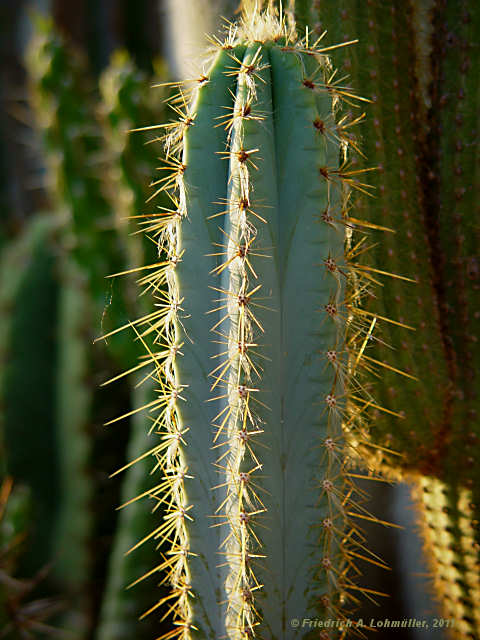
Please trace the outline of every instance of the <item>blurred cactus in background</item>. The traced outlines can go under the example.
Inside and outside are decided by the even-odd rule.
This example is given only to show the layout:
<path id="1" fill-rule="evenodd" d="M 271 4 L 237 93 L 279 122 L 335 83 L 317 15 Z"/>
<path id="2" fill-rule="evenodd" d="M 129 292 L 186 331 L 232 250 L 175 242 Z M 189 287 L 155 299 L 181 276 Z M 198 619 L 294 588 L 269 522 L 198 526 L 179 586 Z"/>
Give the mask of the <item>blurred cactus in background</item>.
<path id="1" fill-rule="evenodd" d="M 39 214 L 20 237 L 3 250 L 0 271 L 0 305 L 1 315 L 0 330 L 1 368 L 0 393 L 2 410 L 1 415 L 1 435 L 2 441 L 1 458 L 2 476 L 8 475 L 28 487 L 32 495 L 32 523 L 29 549 L 22 561 L 26 575 L 32 575 L 52 559 L 53 529 L 59 498 L 57 478 L 59 460 L 55 444 L 55 403 L 54 399 L 57 317 L 59 287 L 55 272 L 55 264 L 58 241 L 59 225 L 53 216 Z M 31 330 L 33 318 L 35 331 Z"/>
<path id="2" fill-rule="evenodd" d="M 379 242 L 368 265 L 415 280 L 413 285 L 400 278 L 390 278 L 368 303 L 367 310 L 376 320 L 376 336 L 363 357 L 379 377 L 373 392 L 379 403 L 397 415 L 377 411 L 370 428 L 370 445 L 365 452 L 372 466 L 383 469 L 389 477 L 412 479 L 419 512 L 419 520 L 431 568 L 434 591 L 440 598 L 445 617 L 457 620 L 451 635 L 458 638 L 477 637 L 480 632 L 477 619 L 480 551 L 479 509 L 480 499 L 478 408 L 479 343 L 478 338 L 479 305 L 478 232 L 479 190 L 478 171 L 480 12 L 474 2 L 429 1 L 405 3 L 319 0 L 313 3 L 313 30 L 318 34 L 327 28 L 329 40 L 336 42 L 359 37 L 358 46 L 342 50 L 344 72 L 370 102 L 360 139 L 369 163 L 380 167 L 370 180 L 375 187 L 375 198 L 356 202 L 363 218 L 395 231 L 372 235 L 372 242 Z M 397 323 L 385 322 L 385 316 Z"/>
<path id="3" fill-rule="evenodd" d="M 53 201 L 65 215 L 64 233 L 70 255 L 87 277 L 97 319 L 102 314 L 101 330 L 106 333 L 110 325 L 128 317 L 122 290 L 114 280 L 110 282 L 110 293 L 106 290 L 105 276 L 120 271 L 125 263 L 126 252 L 122 238 L 117 231 L 113 207 L 107 198 L 104 176 L 108 166 L 108 159 L 96 111 L 96 92 L 80 56 L 66 46 L 49 21 L 37 16 L 34 35 L 27 50 L 27 66 L 31 82 L 32 102 L 42 139 L 47 165 L 47 184 Z M 131 340 L 112 338 L 110 348 L 121 362 L 128 362 Z"/>
<path id="4" fill-rule="evenodd" d="M 162 151 L 152 132 L 129 134 L 129 130 L 163 119 L 163 89 L 152 92 L 153 77 L 136 69 L 126 53 L 116 53 L 97 90 L 86 61 L 60 35 L 51 21 L 36 16 L 27 58 L 32 102 L 46 164 L 46 184 L 54 212 L 36 215 L 17 241 L 4 251 L 1 281 L 1 345 L 3 362 L 0 390 L 2 401 L 2 477 L 7 473 L 23 483 L 34 496 L 19 567 L 20 575 L 32 576 L 52 564 L 39 586 L 42 595 L 61 594 L 61 606 L 53 611 L 54 625 L 73 638 L 125 637 L 136 628 L 139 616 L 150 603 L 141 587 L 124 592 L 126 585 L 142 576 L 142 566 L 150 566 L 156 559 L 151 545 L 131 555 L 130 565 L 117 560 L 138 541 L 141 518 L 151 517 L 147 504 L 133 504 L 117 535 L 114 505 L 120 502 L 119 483 L 107 475 L 125 464 L 127 447 L 130 454 L 149 438 L 137 417 L 106 428 L 102 423 L 133 411 L 140 393 L 123 381 L 114 388 L 100 388 L 101 383 L 119 374 L 140 352 L 136 342 L 122 333 L 108 338 L 108 345 L 92 344 L 96 338 L 135 317 L 138 303 L 128 282 L 106 279 L 107 275 L 131 269 L 144 261 L 144 254 L 156 255 L 153 243 L 129 236 L 134 227 L 123 218 L 143 215 L 150 180 Z M 122 606 L 122 620 L 109 629 L 108 611 L 118 598 Z M 148 622 L 135 631 L 135 637 L 152 638 L 153 627 Z M 137 470 L 126 479 L 127 487 L 146 485 Z M 165 68 L 158 64 L 156 78 L 165 80 Z M 13 622 L 5 627 L 12 638 L 18 630 Z"/>

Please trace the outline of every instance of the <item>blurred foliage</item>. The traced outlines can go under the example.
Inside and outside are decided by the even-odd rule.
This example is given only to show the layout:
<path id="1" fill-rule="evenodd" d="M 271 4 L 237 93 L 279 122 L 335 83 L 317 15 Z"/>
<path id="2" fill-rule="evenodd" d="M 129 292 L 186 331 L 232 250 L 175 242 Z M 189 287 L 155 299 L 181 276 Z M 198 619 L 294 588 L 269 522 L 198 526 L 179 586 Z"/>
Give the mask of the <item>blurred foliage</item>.
<path id="1" fill-rule="evenodd" d="M 67 37 L 52 19 L 33 15 L 26 67 L 28 93 L 12 104 L 28 135 L 31 173 L 42 195 L 38 199 L 49 213 L 29 208 L 16 226 L 10 223 L 8 193 L 0 191 L 5 200 L 0 239 L 6 243 L 1 255 L 0 278 L 0 470 L 4 488 L 0 511 L 0 638 L 48 636 L 86 640 L 126 637 L 135 627 L 135 638 L 147 640 L 160 628 L 157 615 L 140 624 L 137 619 L 150 605 L 148 579 L 138 588 L 124 591 L 127 584 L 141 577 L 141 570 L 154 565 L 158 553 L 150 542 L 123 561 L 122 555 L 139 540 L 142 519 L 152 518 L 148 504 L 137 502 L 118 519 L 114 506 L 128 493 L 119 480 L 108 478 L 146 441 L 145 420 L 131 411 L 139 403 L 139 392 L 124 377 L 114 385 L 100 386 L 133 364 L 143 349 L 126 330 L 94 344 L 101 335 L 115 330 L 139 315 L 133 277 L 105 278 L 109 275 L 132 269 L 142 263 L 145 251 L 152 253 L 153 243 L 130 237 L 138 227 L 138 218 L 153 208 L 145 204 L 149 194 L 149 183 L 162 152 L 154 131 L 129 133 L 131 129 L 157 124 L 166 118 L 163 89 L 151 91 L 150 85 L 167 80 L 165 66 L 155 60 L 147 38 L 140 38 L 135 28 L 150 2 L 136 2 L 139 15 L 132 19 L 133 2 L 120 3 L 125 17 L 124 39 L 137 48 L 135 59 L 145 68 L 140 70 L 127 50 L 115 53 L 100 80 L 95 74 L 104 66 L 105 49 L 92 56 L 92 41 L 84 39 L 89 58 L 79 48 L 79 32 L 73 11 L 53 2 L 52 12 L 62 27 L 78 30 Z M 78 21 L 102 12 L 99 4 L 84 3 Z M 142 466 L 126 473 L 126 489 L 146 481 L 137 477 Z M 121 610 L 123 618 L 111 626 L 111 612 Z M 126 418 L 109 426 L 104 424 L 124 414 Z M 4 183 L 11 178 L 2 172 Z"/>

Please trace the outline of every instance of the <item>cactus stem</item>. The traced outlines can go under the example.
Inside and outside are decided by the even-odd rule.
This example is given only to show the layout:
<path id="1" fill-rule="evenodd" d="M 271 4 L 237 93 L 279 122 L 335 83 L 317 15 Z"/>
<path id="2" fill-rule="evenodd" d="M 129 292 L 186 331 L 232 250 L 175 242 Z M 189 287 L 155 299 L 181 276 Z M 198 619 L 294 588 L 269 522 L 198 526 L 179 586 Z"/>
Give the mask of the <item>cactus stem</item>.
<path id="1" fill-rule="evenodd" d="M 345 159 L 350 127 L 363 121 L 363 115 L 334 124 L 339 104 L 357 105 L 359 98 L 335 76 L 324 54 L 338 46 L 318 48 L 323 35 L 313 44 L 296 40 L 286 24 L 268 12 L 244 23 L 239 36 L 232 25 L 224 43 L 214 38 L 215 57 L 209 70 L 194 83 L 189 100 L 182 84 L 173 103 L 179 121 L 165 126 L 166 159 L 162 177 L 152 183 L 153 196 L 167 192 L 174 206 L 151 216 L 140 216 L 142 228 L 158 242 L 159 260 L 139 276 L 138 284 L 155 298 L 156 310 L 129 324 L 149 351 L 144 360 L 131 371 L 153 363 L 157 397 L 139 409 L 157 413 L 151 426 L 162 442 L 151 450 L 164 477 L 160 483 L 121 505 L 152 496 L 166 509 L 163 521 L 131 548 L 130 552 L 151 538 L 171 546 L 162 562 L 135 583 L 156 572 L 163 572 L 162 584 L 170 583 L 171 593 L 154 604 L 143 616 L 160 608 L 173 617 L 175 628 L 161 637 L 190 640 L 198 628 L 207 637 L 254 638 L 258 627 L 277 635 L 283 631 L 274 598 L 281 599 L 283 621 L 297 601 L 286 592 L 307 591 L 298 598 L 316 610 L 331 611 L 344 620 L 344 602 L 358 602 L 356 592 L 369 597 L 385 595 L 353 582 L 357 558 L 383 568 L 384 562 L 366 549 L 357 521 L 370 521 L 393 526 L 368 514 L 348 468 L 359 444 L 363 445 L 367 410 L 375 409 L 397 417 L 403 416 L 375 403 L 362 375 L 388 365 L 364 355 L 377 322 L 391 323 L 414 330 L 409 325 L 360 309 L 359 304 L 377 282 L 373 273 L 410 280 L 357 263 L 358 257 L 371 249 L 365 237 L 353 243 L 352 233 L 359 228 L 389 229 L 348 216 L 352 191 L 370 194 L 372 187 L 363 181 L 363 174 L 372 169 L 357 169 Z M 313 332 L 307 322 L 299 333 L 288 300 L 296 294 L 293 276 L 283 263 L 295 259 L 297 269 L 308 269 L 303 256 L 310 243 L 322 245 L 314 293 L 303 283 L 307 311 L 322 313 Z M 294 534 L 287 527 L 287 509 L 295 510 L 303 535 L 320 553 L 314 558 L 309 550 L 289 568 L 284 553 Z M 302 167 L 272 147 L 291 118 L 302 138 Z M 297 361 L 306 351 L 323 357 L 322 393 L 315 395 L 316 384 Z M 282 169 L 299 181 L 306 172 L 314 181 L 308 192 L 285 188 L 278 174 L 281 161 Z M 293 478 L 294 465 L 308 457 L 315 468 L 302 485 Z M 294 416 L 288 402 L 293 387 L 301 387 L 305 416 Z M 304 201 L 301 233 L 293 229 L 294 194 Z M 224 242 L 219 242 L 208 221 L 222 217 Z M 296 426 L 301 447 L 294 446 L 283 421 Z M 210 342 L 213 365 L 209 368 L 201 358 Z M 212 307 L 204 298 L 209 289 L 217 295 Z M 286 390 L 267 401 L 268 388 Z M 206 586 L 199 599 L 196 589 L 199 583 Z M 286 471 L 289 446 L 294 450 Z M 283 498 L 272 496 L 275 486 Z M 220 107 L 231 96 L 231 105 Z"/>

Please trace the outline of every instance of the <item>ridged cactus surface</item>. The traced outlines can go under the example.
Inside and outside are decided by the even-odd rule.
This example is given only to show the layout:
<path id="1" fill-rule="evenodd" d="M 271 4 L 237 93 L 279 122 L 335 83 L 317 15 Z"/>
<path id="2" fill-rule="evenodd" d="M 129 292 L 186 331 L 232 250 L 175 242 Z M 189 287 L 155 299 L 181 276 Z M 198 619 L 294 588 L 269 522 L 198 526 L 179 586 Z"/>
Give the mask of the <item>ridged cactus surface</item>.
<path id="1" fill-rule="evenodd" d="M 356 100 L 335 83 L 335 74 L 320 40 L 300 41 L 270 11 L 231 29 L 225 42 L 217 41 L 211 66 L 196 82 L 191 97 L 181 91 L 176 101 L 181 120 L 167 126 L 166 147 L 169 152 L 154 192 L 170 195 L 170 207 L 153 216 L 147 232 L 158 241 L 161 259 L 150 267 L 143 283 L 154 294 L 156 310 L 135 322 L 136 329 L 150 349 L 158 395 L 147 407 L 153 414 L 153 429 L 162 439 L 152 450 L 165 479 L 151 494 L 163 503 L 167 513 L 149 535 L 169 548 L 156 568 L 172 590 L 154 606 L 173 618 L 173 629 L 162 637 L 198 638 L 308 637 L 309 628 L 292 629 L 290 619 L 322 613 L 342 618 L 363 587 L 352 581 L 355 556 L 371 559 L 357 524 L 367 514 L 357 502 L 347 466 L 351 451 L 344 438 L 373 400 L 362 395 L 356 372 L 372 325 L 360 312 L 359 303 L 365 287 L 363 272 L 352 263 L 364 240 L 352 240 L 349 202 L 352 189 L 368 190 L 359 172 L 346 159 L 352 121 L 340 114 L 342 99 Z"/>
<path id="2" fill-rule="evenodd" d="M 415 483 L 425 483 L 428 493 L 417 492 L 427 550 L 436 586 L 447 618 L 455 611 L 457 637 L 476 637 L 480 632 L 474 615 L 477 592 L 473 584 L 478 578 L 479 431 L 478 426 L 478 326 L 479 315 L 478 226 L 475 221 L 478 208 L 478 51 L 480 13 L 474 3 L 434 1 L 399 3 L 318 0 L 315 31 L 327 29 L 331 40 L 340 41 L 358 37 L 359 44 L 342 50 L 344 72 L 372 103 L 366 107 L 367 117 L 360 130 L 362 147 L 369 163 L 380 168 L 370 176 L 376 197 L 356 202 L 363 218 L 394 230 L 371 239 L 378 244 L 369 256 L 369 266 L 411 278 L 413 284 L 398 278 L 382 279 L 384 286 L 367 302 L 366 309 L 377 316 L 376 334 L 362 357 L 380 377 L 372 393 L 397 416 L 379 412 L 372 421 L 370 432 L 370 460 L 393 476 L 416 475 Z M 427 487 L 435 486 L 444 501 L 432 500 Z M 467 508 L 459 506 L 461 496 L 469 495 Z M 468 558 L 460 541 L 469 539 Z M 400 324 L 382 321 L 385 316 Z M 447 513 L 437 508 L 441 501 Z"/>
<path id="3" fill-rule="evenodd" d="M 359 44 L 339 51 L 348 80 L 363 89 L 365 97 L 372 101 L 360 135 L 367 162 L 380 168 L 370 176 L 376 197 L 357 202 L 365 218 L 395 231 L 382 234 L 379 244 L 368 258 L 373 267 L 413 279 L 412 285 L 399 278 L 384 279 L 382 291 L 371 300 L 368 309 L 377 315 L 377 336 L 364 357 L 388 363 L 404 374 L 390 370 L 371 360 L 371 366 L 382 376 L 376 392 L 382 403 L 403 417 L 395 421 L 389 416 L 377 416 L 372 427 L 373 438 L 403 454 L 401 466 L 433 475 L 449 474 L 447 448 L 466 447 L 476 439 L 470 425 L 475 421 L 478 399 L 474 382 L 478 347 L 474 327 L 478 297 L 475 209 L 478 192 L 475 143 L 478 131 L 478 76 L 476 68 L 479 13 L 465 1 L 459 13 L 452 3 L 428 2 L 411 5 L 392 3 L 319 0 L 316 30 L 328 29 L 330 39 L 340 41 L 358 37 Z M 415 330 L 382 321 L 382 315 Z M 391 458 L 389 463 L 398 466 L 399 459 Z"/>

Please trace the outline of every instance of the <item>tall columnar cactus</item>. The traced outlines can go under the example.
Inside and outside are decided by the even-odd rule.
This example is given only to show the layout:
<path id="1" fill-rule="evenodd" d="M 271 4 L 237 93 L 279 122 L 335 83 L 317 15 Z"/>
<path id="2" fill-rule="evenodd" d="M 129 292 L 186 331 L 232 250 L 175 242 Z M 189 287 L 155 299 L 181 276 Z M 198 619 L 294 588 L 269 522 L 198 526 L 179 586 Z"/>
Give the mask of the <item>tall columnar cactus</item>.
<path id="1" fill-rule="evenodd" d="M 145 342 L 153 336 L 148 358 L 154 363 L 159 396 L 147 407 L 155 415 L 152 428 L 162 437 L 153 452 L 165 477 L 152 492 L 168 511 L 149 536 L 170 547 L 156 568 L 172 590 L 154 606 L 173 616 L 174 626 L 165 638 L 307 637 L 312 630 L 306 624 L 295 630 L 290 621 L 320 614 L 342 619 L 362 588 L 352 580 L 355 557 L 370 558 L 357 524 L 368 515 L 357 501 L 347 464 L 352 452 L 345 439 L 373 401 L 362 396 L 361 355 L 373 327 L 358 306 L 368 283 L 354 264 L 365 240 L 352 238 L 349 202 L 352 189 L 368 190 L 359 171 L 351 168 L 346 157 L 353 121 L 340 114 L 342 99 L 356 100 L 337 85 L 331 63 L 319 40 L 296 40 L 294 33 L 268 12 L 231 29 L 225 42 L 217 43 L 213 62 L 196 82 L 192 96 L 178 95 L 181 116 L 176 126 L 167 125 L 166 145 L 169 153 L 155 192 L 169 194 L 171 206 L 154 217 L 147 231 L 158 239 L 162 260 L 152 265 L 146 284 L 155 296 L 155 311 L 134 323 Z"/>
<path id="2" fill-rule="evenodd" d="M 378 413 L 372 423 L 371 438 L 389 449 L 419 457 L 433 428 L 439 428 L 442 417 L 442 405 L 438 402 L 425 400 L 438 394 L 437 388 L 446 375 L 441 342 L 437 327 L 438 316 L 431 282 L 432 264 L 426 247 L 414 250 L 413 243 L 426 243 L 427 226 L 423 212 L 419 207 L 421 195 L 417 174 L 415 140 L 419 128 L 413 119 L 413 101 L 416 95 L 413 88 L 405 89 L 403 78 L 411 79 L 414 68 L 413 29 L 410 13 L 392 3 L 344 1 L 339 4 L 320 0 L 315 30 L 319 32 L 328 29 L 329 38 L 340 41 L 358 37 L 358 44 L 339 53 L 343 60 L 342 76 L 351 76 L 343 81 L 358 84 L 371 102 L 366 109 L 367 117 L 359 130 L 364 158 L 358 158 L 358 167 L 370 163 L 379 168 L 370 176 L 375 198 L 359 197 L 356 206 L 369 221 L 389 230 L 372 231 L 371 244 L 377 244 L 368 261 L 378 272 L 370 271 L 371 277 L 382 280 L 382 287 L 368 301 L 365 312 L 376 318 L 376 335 L 363 354 L 363 358 L 379 377 L 374 393 L 381 404 L 390 408 L 395 414 Z M 427 376 L 418 375 L 421 361 L 432 373 Z M 413 428 L 414 415 L 422 418 L 422 429 Z M 373 449 L 375 456 L 385 457 L 385 449 Z M 406 458 L 392 455 L 393 465 Z M 385 272 L 396 275 L 390 278 Z"/>
<path id="3" fill-rule="evenodd" d="M 54 531 L 52 537 L 52 572 L 58 585 L 70 595 L 70 605 L 63 622 L 66 628 L 75 630 L 75 638 L 85 637 L 90 621 L 88 586 L 91 578 L 93 560 L 91 550 L 94 521 L 94 499 L 96 484 L 92 470 L 92 436 L 91 421 L 97 419 L 91 412 L 96 389 L 91 380 L 92 361 L 88 344 L 91 340 L 92 304 L 88 291 L 88 278 L 65 254 L 59 264 L 61 268 L 58 311 L 57 350 L 55 377 L 55 394 L 56 414 L 55 447 L 58 459 L 58 490 L 59 496 Z"/>
<path id="4" fill-rule="evenodd" d="M 398 416 L 378 414 L 372 423 L 370 442 L 376 447 L 369 459 L 397 478 L 415 475 L 422 523 L 437 591 L 439 586 L 446 615 L 455 611 L 457 637 L 476 637 L 480 632 L 475 615 L 477 596 L 479 534 L 477 528 L 479 495 L 478 370 L 479 351 L 476 327 L 479 317 L 478 227 L 475 215 L 478 210 L 478 76 L 480 13 L 474 3 L 466 1 L 459 4 L 430 0 L 408 3 L 347 0 L 318 0 L 315 30 L 328 29 L 332 39 L 359 38 L 359 45 L 342 51 L 345 72 L 372 102 L 361 134 L 368 162 L 381 168 L 372 177 L 376 198 L 357 203 L 366 219 L 395 230 L 395 234 L 385 233 L 368 262 L 379 270 L 394 272 L 415 280 L 413 284 L 394 278 L 369 301 L 366 309 L 377 316 L 377 336 L 365 351 L 364 360 L 381 375 L 374 394 Z M 415 331 L 381 320 L 385 315 L 413 327 Z M 391 449 L 402 456 L 388 454 Z"/>
<path id="5" fill-rule="evenodd" d="M 61 592 L 70 614 L 62 619 L 62 624 L 75 630 L 78 638 L 88 624 L 86 595 L 91 565 L 92 496 L 95 484 L 90 467 L 90 441 L 89 426 L 92 419 L 91 402 L 96 385 L 89 380 L 91 365 L 88 359 L 88 346 L 91 341 L 86 277 L 80 277 L 74 263 L 61 261 L 61 222 L 54 215 L 37 214 L 15 243 L 5 249 L 0 270 L 0 356 L 3 362 L 0 382 L 2 446 L 0 452 L 3 478 L 7 473 L 26 486 L 32 495 L 31 522 L 25 533 L 27 541 L 18 569 L 20 574 L 33 579 L 35 573 L 51 563 L 51 569 L 42 587 L 44 595 Z"/>

